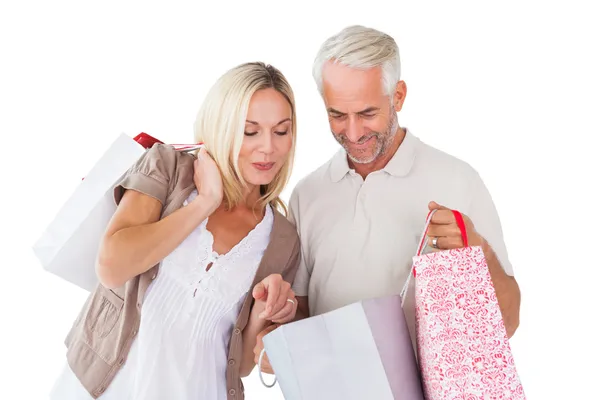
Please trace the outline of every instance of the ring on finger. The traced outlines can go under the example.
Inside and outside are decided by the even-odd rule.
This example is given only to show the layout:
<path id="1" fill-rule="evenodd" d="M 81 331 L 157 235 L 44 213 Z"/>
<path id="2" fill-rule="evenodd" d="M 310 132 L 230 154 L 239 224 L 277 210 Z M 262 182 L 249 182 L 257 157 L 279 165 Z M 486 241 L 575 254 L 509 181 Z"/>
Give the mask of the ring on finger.
<path id="1" fill-rule="evenodd" d="M 438 244 L 438 237 L 434 237 L 432 240 L 432 247 L 435 249 L 439 249 Z"/>

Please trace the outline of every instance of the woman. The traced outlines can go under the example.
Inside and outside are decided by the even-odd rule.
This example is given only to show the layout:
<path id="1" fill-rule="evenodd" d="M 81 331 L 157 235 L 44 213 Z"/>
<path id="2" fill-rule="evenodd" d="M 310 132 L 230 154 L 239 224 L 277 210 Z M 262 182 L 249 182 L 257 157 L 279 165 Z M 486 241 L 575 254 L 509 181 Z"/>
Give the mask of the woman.
<path id="1" fill-rule="evenodd" d="M 100 285 L 90 296 L 66 340 L 68 366 L 53 390 L 53 398 L 62 400 L 99 398 L 103 400 L 124 399 L 244 399 L 241 376 L 247 376 L 255 366 L 253 350 L 259 332 L 274 323 L 284 323 L 293 319 L 296 311 L 295 296 L 290 288 L 299 260 L 298 237 L 294 228 L 276 208 L 286 209 L 279 197 L 289 178 L 293 162 L 296 137 L 296 117 L 293 93 L 284 76 L 275 68 L 259 63 L 248 63 L 234 68 L 221 77 L 210 91 L 198 114 L 195 129 L 196 141 L 206 144 L 196 157 L 176 151 L 168 145 L 155 145 L 127 173 L 115 190 L 117 209 L 100 246 L 97 268 Z"/>

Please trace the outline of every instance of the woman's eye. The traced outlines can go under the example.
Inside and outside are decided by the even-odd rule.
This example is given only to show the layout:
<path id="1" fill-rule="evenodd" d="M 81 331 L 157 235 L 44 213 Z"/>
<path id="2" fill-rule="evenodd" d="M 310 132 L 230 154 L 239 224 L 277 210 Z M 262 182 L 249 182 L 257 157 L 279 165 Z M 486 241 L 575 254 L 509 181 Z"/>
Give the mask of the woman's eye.
<path id="1" fill-rule="evenodd" d="M 286 131 L 275 131 L 276 134 L 282 136 L 286 135 L 288 133 L 287 129 Z"/>
<path id="2" fill-rule="evenodd" d="M 259 132 L 245 132 L 243 133 L 247 136 L 253 136 L 257 134 Z"/>

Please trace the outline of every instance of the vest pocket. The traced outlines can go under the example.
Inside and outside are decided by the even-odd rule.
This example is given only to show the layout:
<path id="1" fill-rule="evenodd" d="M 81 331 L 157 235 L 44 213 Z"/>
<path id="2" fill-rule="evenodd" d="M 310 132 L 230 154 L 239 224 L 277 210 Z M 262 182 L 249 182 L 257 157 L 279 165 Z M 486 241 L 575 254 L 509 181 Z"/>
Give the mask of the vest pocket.
<path id="1" fill-rule="evenodd" d="M 98 296 L 91 303 L 86 317 L 85 324 L 86 330 L 92 333 L 99 338 L 104 339 L 112 332 L 120 316 L 124 301 L 118 296 L 108 289 L 102 288 Z"/>

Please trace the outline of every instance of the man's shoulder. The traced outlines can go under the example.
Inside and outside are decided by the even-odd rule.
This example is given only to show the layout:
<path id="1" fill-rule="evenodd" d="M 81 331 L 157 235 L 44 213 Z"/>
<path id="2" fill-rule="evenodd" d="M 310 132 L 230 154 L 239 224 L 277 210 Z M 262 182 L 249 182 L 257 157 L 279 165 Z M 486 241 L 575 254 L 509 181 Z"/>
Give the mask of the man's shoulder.
<path id="1" fill-rule="evenodd" d="M 472 165 L 459 157 L 419 140 L 419 151 L 417 159 L 417 168 L 422 171 L 429 173 L 433 173 L 441 175 L 460 177 L 471 179 L 479 174 Z"/>

